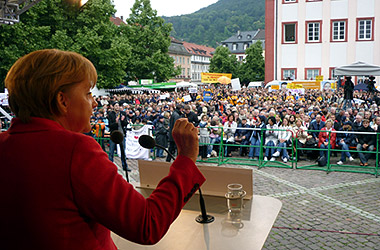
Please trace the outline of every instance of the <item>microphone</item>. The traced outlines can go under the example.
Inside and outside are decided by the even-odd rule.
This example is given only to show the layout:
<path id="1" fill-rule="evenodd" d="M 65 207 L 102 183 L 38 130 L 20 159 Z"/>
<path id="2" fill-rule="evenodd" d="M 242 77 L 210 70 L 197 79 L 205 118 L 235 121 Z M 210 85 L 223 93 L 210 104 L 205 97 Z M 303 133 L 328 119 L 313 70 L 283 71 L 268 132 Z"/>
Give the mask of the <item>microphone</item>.
<path id="1" fill-rule="evenodd" d="M 115 143 L 115 144 L 119 144 L 121 153 L 121 159 L 124 172 L 125 170 L 127 182 L 129 182 L 128 169 L 124 169 L 125 167 L 123 166 L 127 166 L 125 152 L 123 142 L 124 138 L 124 134 L 120 131 L 118 130 L 114 130 L 113 132 L 112 130 L 110 137 L 111 141 Z"/>
<path id="2" fill-rule="evenodd" d="M 199 199 L 201 211 L 201 215 L 197 216 L 195 220 L 199 223 L 205 224 L 206 223 L 210 223 L 214 221 L 215 219 L 212 215 L 207 215 L 206 208 L 203 196 L 200 188 L 198 189 L 199 193 Z M 176 158 L 164 147 L 160 145 L 156 144 L 154 138 L 148 135 L 141 135 L 138 140 L 140 145 L 145 148 L 148 149 L 152 149 L 155 147 L 163 149 L 168 155 L 174 159 Z"/>

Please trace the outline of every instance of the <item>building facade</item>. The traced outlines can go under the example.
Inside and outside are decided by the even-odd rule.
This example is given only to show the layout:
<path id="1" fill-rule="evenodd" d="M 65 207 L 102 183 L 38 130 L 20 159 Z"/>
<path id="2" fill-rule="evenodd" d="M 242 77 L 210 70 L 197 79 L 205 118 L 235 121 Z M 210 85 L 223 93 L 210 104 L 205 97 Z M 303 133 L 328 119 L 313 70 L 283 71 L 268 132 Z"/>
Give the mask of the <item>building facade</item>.
<path id="1" fill-rule="evenodd" d="M 266 0 L 266 31 L 265 81 L 287 79 L 293 77 L 300 80 L 315 79 L 319 74 L 325 79 L 335 79 L 334 68 L 358 61 L 362 61 L 371 64 L 380 65 L 380 12 L 380 0 Z"/>
<path id="2" fill-rule="evenodd" d="M 168 50 L 169 56 L 173 58 L 175 67 L 180 67 L 181 71 L 180 75 L 176 76 L 175 78 L 169 79 L 169 81 L 174 82 L 179 82 L 184 81 L 189 82 L 191 79 L 191 57 L 192 55 L 188 52 L 184 46 L 183 42 L 180 41 L 172 37 L 171 38 L 171 43 Z"/>
<path id="3" fill-rule="evenodd" d="M 209 72 L 210 62 L 211 59 L 213 54 L 212 53 L 216 50 L 213 48 L 201 45 L 198 45 L 193 43 L 183 42 L 183 44 L 186 49 L 191 55 L 191 81 L 196 83 L 197 82 L 201 82 L 201 73 L 205 72 Z"/>
<path id="4" fill-rule="evenodd" d="M 234 35 L 227 39 L 223 41 L 222 42 L 222 46 L 227 47 L 228 47 L 231 53 L 235 55 L 236 55 L 238 61 L 242 61 L 244 60 L 246 56 L 245 51 L 249 46 L 259 40 L 262 42 L 263 49 L 264 51 L 265 39 L 265 32 L 266 31 L 258 29 L 260 30 L 252 31 L 246 31 L 242 32 L 238 31 L 237 34 Z"/>

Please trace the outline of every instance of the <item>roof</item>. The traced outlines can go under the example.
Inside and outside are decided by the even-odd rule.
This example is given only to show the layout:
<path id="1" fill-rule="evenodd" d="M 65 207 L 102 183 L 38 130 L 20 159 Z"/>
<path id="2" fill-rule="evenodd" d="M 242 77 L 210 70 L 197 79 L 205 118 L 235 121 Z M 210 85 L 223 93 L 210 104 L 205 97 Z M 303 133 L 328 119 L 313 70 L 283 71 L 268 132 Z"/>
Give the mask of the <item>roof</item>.
<path id="1" fill-rule="evenodd" d="M 215 50 L 214 48 L 196 44 L 187 42 L 184 41 L 183 44 L 187 51 L 193 55 L 196 55 L 208 57 L 212 57 L 214 55 L 212 54 Z"/>
<path id="2" fill-rule="evenodd" d="M 178 40 L 173 37 L 170 37 L 171 41 L 171 43 L 168 49 L 169 53 L 172 54 L 176 54 L 188 56 L 192 56 L 191 55 L 186 49 L 184 46 L 183 42 Z"/>
<path id="3" fill-rule="evenodd" d="M 234 35 L 223 41 L 221 42 L 224 43 L 243 42 L 252 42 L 252 40 L 260 40 L 265 39 L 265 33 L 264 29 L 262 32 L 259 28 L 259 30 L 253 31 L 245 31 L 241 32 L 239 31 Z M 260 38 L 256 38 L 259 34 Z"/>
<path id="4" fill-rule="evenodd" d="M 121 18 L 117 17 L 112 17 L 111 15 L 110 20 L 111 22 L 118 26 L 120 26 L 122 24 L 126 24 Z"/>

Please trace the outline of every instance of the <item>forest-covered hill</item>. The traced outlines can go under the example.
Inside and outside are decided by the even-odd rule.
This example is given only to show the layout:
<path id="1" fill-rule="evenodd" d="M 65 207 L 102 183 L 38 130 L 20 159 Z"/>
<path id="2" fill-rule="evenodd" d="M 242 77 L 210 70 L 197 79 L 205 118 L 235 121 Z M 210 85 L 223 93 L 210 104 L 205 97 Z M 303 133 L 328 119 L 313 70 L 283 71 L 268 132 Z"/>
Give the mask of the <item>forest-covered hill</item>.
<path id="1" fill-rule="evenodd" d="M 265 0 L 219 0 L 218 2 L 191 14 L 171 17 L 163 17 L 165 21 L 173 24 L 173 30 L 172 34 L 175 38 L 202 45 L 206 45 L 216 48 L 220 42 L 226 39 L 238 31 L 248 31 L 260 29 L 264 29 L 265 13 Z"/>

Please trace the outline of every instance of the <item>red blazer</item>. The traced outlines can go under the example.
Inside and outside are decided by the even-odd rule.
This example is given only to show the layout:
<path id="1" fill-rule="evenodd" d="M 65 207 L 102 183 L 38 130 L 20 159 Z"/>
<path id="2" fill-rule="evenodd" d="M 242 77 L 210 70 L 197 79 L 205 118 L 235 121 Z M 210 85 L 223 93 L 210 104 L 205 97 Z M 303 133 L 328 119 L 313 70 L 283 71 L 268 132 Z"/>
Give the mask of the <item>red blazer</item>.
<path id="1" fill-rule="evenodd" d="M 110 236 L 110 230 L 131 241 L 142 244 L 154 244 L 164 236 L 170 225 L 177 217 L 185 203 L 205 180 L 205 179 L 191 159 L 183 156 L 177 157 L 170 169 L 169 175 L 162 180 L 155 191 L 146 199 L 118 174 L 116 166 L 108 160 L 108 156 L 93 138 L 82 134 L 68 131 L 55 122 L 47 119 L 33 118 L 31 123 L 24 124 L 15 117 L 8 132 L 0 133 L 0 195 L 1 199 L 0 212 L 1 249 L 78 250 L 107 250 L 116 248 Z"/>
<path id="2" fill-rule="evenodd" d="M 320 130 L 322 131 L 319 133 L 318 147 L 327 140 L 329 139 L 329 132 L 322 132 L 327 130 L 326 127 L 324 127 Z M 336 148 L 336 133 L 331 133 L 330 141 L 331 147 L 332 149 Z M 336 131 L 333 127 L 332 130 L 332 131 Z"/>

